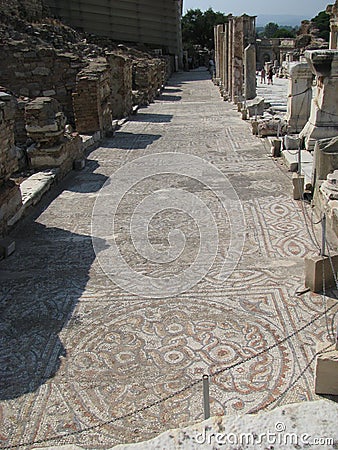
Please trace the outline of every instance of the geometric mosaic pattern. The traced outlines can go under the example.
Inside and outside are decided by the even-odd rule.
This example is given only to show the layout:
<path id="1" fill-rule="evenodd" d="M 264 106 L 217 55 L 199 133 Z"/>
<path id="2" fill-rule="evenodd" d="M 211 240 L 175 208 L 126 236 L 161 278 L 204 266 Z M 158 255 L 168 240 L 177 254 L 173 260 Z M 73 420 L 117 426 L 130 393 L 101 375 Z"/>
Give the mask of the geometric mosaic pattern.
<path id="1" fill-rule="evenodd" d="M 291 183 L 285 169 L 268 157 L 264 142 L 252 135 L 248 124 L 240 119 L 235 107 L 221 100 L 206 71 L 195 71 L 174 76 L 162 96 L 147 108 L 143 109 L 100 147 L 90 154 L 87 166 L 82 172 L 72 173 L 44 199 L 31 216 L 26 218 L 13 233 L 18 248 L 11 257 L 0 262 L 0 448 L 34 441 L 74 432 L 131 412 L 180 390 L 205 374 L 210 374 L 272 346 L 317 316 L 324 308 L 322 296 L 309 293 L 297 297 L 295 293 L 303 288 L 303 257 L 315 249 L 306 229 L 300 204 L 291 198 Z M 182 152 L 202 157 L 216 166 L 229 178 L 241 201 L 245 219 L 245 241 L 239 265 L 224 283 L 217 278 L 221 258 L 219 254 L 209 272 L 196 286 L 173 298 L 143 299 L 122 290 L 103 273 L 93 249 L 91 238 L 91 215 L 97 195 L 107 178 L 124 164 L 142 156 L 160 152 Z M 326 322 L 324 317 L 298 336 L 242 365 L 213 377 L 211 383 L 211 414 L 232 414 L 255 411 L 276 400 L 275 405 L 314 399 L 313 380 L 313 365 L 295 385 L 289 388 L 313 356 L 317 341 L 327 341 Z M 145 440 L 165 430 L 203 419 L 202 392 L 200 383 L 147 410 L 126 418 L 59 441 L 104 449 L 118 443 Z M 119 211 L 117 234 L 126 257 L 137 267 L 150 270 L 146 263 L 134 257 L 125 226 L 133 203 L 146 194 L 161 187 L 179 187 L 200 196 L 214 212 L 222 241 L 219 252 L 223 253 L 229 239 L 228 218 L 219 213 L 217 202 L 212 193 L 189 181 L 169 176 L 162 178 L 154 177 L 140 187 Z M 173 222 L 187 233 L 188 259 L 195 251 L 194 229 L 187 219 L 178 214 L 163 216 L 157 218 L 151 231 L 156 246 L 165 245 L 163 239 Z M 329 322 L 337 316 L 337 307 L 328 317 Z M 22 445 L 28 449 L 42 445 Z M 332 291 L 328 306 L 334 301 Z"/>

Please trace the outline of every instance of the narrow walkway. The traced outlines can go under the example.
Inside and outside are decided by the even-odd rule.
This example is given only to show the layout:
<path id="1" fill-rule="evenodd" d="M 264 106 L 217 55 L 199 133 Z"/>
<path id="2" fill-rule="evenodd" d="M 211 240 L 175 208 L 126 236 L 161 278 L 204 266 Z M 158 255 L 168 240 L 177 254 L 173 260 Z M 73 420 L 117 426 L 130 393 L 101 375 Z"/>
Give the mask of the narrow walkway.
<path id="1" fill-rule="evenodd" d="M 287 113 L 287 102 L 288 88 L 289 80 L 284 78 L 273 77 L 273 85 L 268 85 L 266 82 L 265 84 L 260 82 L 260 76 L 257 76 L 257 96 L 264 97 L 266 101 L 270 103 L 272 108 L 276 114 L 283 116 Z"/>
<path id="2" fill-rule="evenodd" d="M 0 446 L 43 440 L 39 444 L 22 446 L 27 449 L 69 442 L 91 448 L 107 448 L 119 443 L 148 439 L 165 430 L 203 419 L 201 384 L 192 385 L 206 373 L 213 373 L 262 351 L 295 331 L 323 310 L 322 296 L 309 294 L 296 297 L 295 292 L 303 287 L 303 257 L 314 248 L 306 229 L 300 203 L 291 200 L 291 183 L 286 173 L 267 155 L 262 141 L 251 134 L 249 124 L 241 120 L 234 106 L 222 100 L 206 71 L 195 71 L 174 76 L 158 101 L 143 110 L 90 155 L 85 171 L 71 174 L 14 233 L 18 249 L 9 259 L 0 262 L 1 276 Z M 229 371 L 221 372 L 211 380 L 211 414 L 232 414 L 256 411 L 277 400 L 272 406 L 313 399 L 313 365 L 294 386 L 294 381 L 311 359 L 317 342 L 326 338 L 326 326 L 323 318 L 294 338 Z M 171 397 L 157 405 L 117 421 L 112 420 L 165 397 Z M 129 269 L 118 265 L 118 255 L 107 252 L 115 241 Z M 47 441 L 54 436 L 73 433 L 93 425 L 92 430 L 57 441 Z M 185 280 L 179 278 L 200 255 L 199 263 Z M 197 279 L 182 293 L 175 280 L 188 283 L 197 273 Z M 146 275 L 154 277 L 154 282 L 146 284 L 142 296 L 137 295 Z M 95 254 L 91 240 L 92 221 L 96 248 Z M 236 268 L 227 262 L 241 258 Z M 145 235 L 143 217 L 150 221 Z M 219 234 L 215 253 L 215 226 Z M 136 277 L 124 277 L 130 268 Z M 211 268 L 204 271 L 211 255 Z M 120 201 L 114 216 L 115 200 Z M 94 426 L 107 421 L 111 423 L 98 427 Z"/>

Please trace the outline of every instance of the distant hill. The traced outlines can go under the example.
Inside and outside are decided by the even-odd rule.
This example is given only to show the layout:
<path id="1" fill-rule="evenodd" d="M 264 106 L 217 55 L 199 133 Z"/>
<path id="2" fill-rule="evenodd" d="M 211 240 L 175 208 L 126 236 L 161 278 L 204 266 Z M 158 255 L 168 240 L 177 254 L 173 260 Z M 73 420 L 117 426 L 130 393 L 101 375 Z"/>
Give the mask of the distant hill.
<path id="1" fill-rule="evenodd" d="M 311 17 L 307 17 L 296 15 L 277 15 L 267 14 L 257 15 L 257 26 L 259 27 L 263 26 L 263 28 L 266 24 L 271 22 L 276 23 L 281 26 L 285 26 L 288 25 L 293 27 L 298 25 L 299 27 L 300 25 L 302 20 L 309 19 L 313 18 Z"/>

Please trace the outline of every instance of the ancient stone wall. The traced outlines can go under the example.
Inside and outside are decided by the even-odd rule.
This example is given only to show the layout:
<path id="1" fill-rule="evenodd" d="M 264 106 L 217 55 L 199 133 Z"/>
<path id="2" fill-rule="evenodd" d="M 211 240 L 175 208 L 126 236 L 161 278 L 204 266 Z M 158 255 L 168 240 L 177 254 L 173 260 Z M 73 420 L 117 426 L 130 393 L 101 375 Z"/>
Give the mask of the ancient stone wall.
<path id="1" fill-rule="evenodd" d="M 41 96 L 51 96 L 57 99 L 61 104 L 70 123 L 74 123 L 74 119 L 72 101 L 72 93 L 75 89 L 77 73 L 87 64 L 77 56 L 70 53 L 64 53 L 57 51 L 51 47 L 40 46 L 33 48 L 28 45 L 24 42 L 11 41 L 2 47 L 2 57 L 0 60 L 0 84 L 11 90 L 16 96 L 20 96 L 34 98 Z"/>
<path id="2" fill-rule="evenodd" d="M 113 119 L 119 119 L 128 116 L 132 109 L 132 62 L 126 57 L 112 53 L 108 53 L 106 57 L 110 68 L 111 98 L 112 115 Z"/>
<path id="3" fill-rule="evenodd" d="M 0 236 L 7 230 L 7 222 L 12 215 L 14 215 L 21 205 L 21 196 L 19 188 L 14 182 L 10 180 L 11 174 L 18 169 L 18 160 L 15 147 L 14 128 L 14 124 L 17 106 L 14 98 L 10 95 L 0 91 L 0 179 Z"/>
<path id="4" fill-rule="evenodd" d="M 136 104 L 146 105 L 153 101 L 157 95 L 159 90 L 165 83 L 167 79 L 169 60 L 154 59 L 152 60 L 137 60 L 133 62 L 133 80 L 134 102 Z"/>
<path id="5" fill-rule="evenodd" d="M 76 129 L 83 134 L 89 134 L 97 131 L 108 132 L 112 130 L 112 110 L 110 100 L 111 94 L 110 71 L 109 65 L 105 59 L 101 58 L 94 61 L 87 67 L 78 74 L 76 82 L 76 91 L 73 95 L 74 113 L 75 113 Z"/>

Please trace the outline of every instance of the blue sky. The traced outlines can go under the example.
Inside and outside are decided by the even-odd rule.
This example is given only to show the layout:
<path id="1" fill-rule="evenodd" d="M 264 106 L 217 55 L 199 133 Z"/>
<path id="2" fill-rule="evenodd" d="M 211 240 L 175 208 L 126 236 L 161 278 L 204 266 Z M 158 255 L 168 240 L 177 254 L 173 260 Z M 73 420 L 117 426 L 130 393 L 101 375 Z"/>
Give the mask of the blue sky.
<path id="1" fill-rule="evenodd" d="M 273 15 L 278 14 L 297 15 L 301 15 L 305 18 L 312 18 L 320 11 L 325 10 L 327 5 L 336 2 L 332 0 L 269 0 L 271 1 L 263 0 L 183 0 L 184 12 L 188 9 L 194 9 L 198 8 L 202 10 L 207 10 L 210 6 L 215 11 L 220 11 L 226 13 L 231 13 L 235 15 L 240 15 L 244 13 L 252 15 L 266 14 Z"/>

